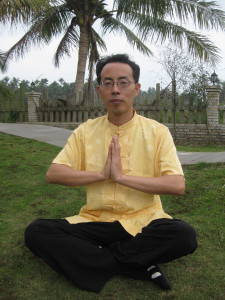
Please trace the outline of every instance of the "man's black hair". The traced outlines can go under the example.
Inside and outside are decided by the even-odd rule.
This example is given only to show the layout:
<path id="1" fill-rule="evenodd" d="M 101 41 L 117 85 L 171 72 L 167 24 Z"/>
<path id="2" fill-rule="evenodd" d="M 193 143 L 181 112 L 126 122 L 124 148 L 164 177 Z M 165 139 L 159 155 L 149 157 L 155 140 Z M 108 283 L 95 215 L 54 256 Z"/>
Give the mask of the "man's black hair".
<path id="1" fill-rule="evenodd" d="M 128 64 L 132 69 L 135 83 L 138 83 L 139 81 L 140 71 L 140 67 L 134 62 L 130 60 L 128 55 L 126 54 L 118 54 L 114 55 L 108 56 L 102 58 L 97 62 L 96 69 L 97 81 L 99 85 L 101 81 L 101 73 L 103 68 L 106 64 L 116 62 Z"/>

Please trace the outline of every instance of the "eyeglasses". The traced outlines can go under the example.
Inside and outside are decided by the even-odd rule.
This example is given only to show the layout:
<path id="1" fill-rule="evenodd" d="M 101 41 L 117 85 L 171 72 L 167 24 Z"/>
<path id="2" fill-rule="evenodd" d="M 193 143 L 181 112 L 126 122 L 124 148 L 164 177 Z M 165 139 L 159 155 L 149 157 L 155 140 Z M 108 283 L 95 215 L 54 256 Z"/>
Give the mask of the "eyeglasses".
<path id="1" fill-rule="evenodd" d="M 119 79 L 117 82 L 110 79 L 105 79 L 104 81 L 100 83 L 104 88 L 112 88 L 114 86 L 115 82 L 119 88 L 126 88 L 132 83 L 136 83 L 133 81 L 131 81 L 127 79 Z"/>

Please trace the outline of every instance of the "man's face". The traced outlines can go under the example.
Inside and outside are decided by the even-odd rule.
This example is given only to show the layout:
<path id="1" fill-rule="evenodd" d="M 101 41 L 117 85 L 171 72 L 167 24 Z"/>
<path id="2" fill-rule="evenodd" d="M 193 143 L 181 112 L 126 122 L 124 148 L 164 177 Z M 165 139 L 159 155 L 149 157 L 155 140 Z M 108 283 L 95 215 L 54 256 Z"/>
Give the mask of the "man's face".
<path id="1" fill-rule="evenodd" d="M 114 63 L 109 63 L 104 66 L 101 73 L 101 82 L 116 82 L 120 81 L 124 82 L 128 81 L 129 85 L 126 87 L 119 87 L 116 83 L 111 87 L 105 87 L 102 85 L 98 86 L 97 89 L 99 96 L 102 100 L 108 112 L 109 116 L 124 116 L 124 120 L 129 119 L 129 116 L 133 116 L 133 105 L 134 99 L 138 94 L 140 90 L 140 83 L 135 84 L 134 81 L 132 68 L 128 64 L 116 62 Z"/>

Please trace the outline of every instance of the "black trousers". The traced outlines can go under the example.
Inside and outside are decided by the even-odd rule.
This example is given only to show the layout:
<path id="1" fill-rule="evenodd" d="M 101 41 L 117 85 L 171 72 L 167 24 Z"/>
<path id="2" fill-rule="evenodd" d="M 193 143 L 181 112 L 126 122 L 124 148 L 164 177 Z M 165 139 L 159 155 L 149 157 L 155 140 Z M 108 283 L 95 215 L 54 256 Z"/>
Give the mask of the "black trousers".
<path id="1" fill-rule="evenodd" d="M 79 288 L 91 291 L 99 292 L 108 280 L 116 274 L 121 274 L 136 278 L 143 279 L 141 269 L 146 270 L 151 264 L 165 263 L 194 252 L 197 247 L 196 235 L 195 231 L 189 224 L 177 219 L 158 219 L 153 221 L 134 237 L 127 232 L 118 221 L 112 223 L 106 222 L 96 222 L 72 224 L 65 220 L 61 219 L 45 220 L 41 219 L 35 221 L 28 226 L 25 232 L 25 243 L 32 252 L 43 259 L 48 265 L 58 272 L 63 274 L 75 283 Z"/>

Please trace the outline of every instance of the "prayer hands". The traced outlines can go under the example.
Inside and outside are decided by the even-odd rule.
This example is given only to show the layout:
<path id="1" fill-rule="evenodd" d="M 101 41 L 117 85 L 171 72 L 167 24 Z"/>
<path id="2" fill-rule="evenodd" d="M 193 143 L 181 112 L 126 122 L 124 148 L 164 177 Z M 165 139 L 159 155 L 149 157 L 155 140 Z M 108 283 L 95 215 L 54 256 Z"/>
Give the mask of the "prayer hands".
<path id="1" fill-rule="evenodd" d="M 121 160 L 120 153 L 120 147 L 119 140 L 117 135 L 114 135 L 110 144 L 109 149 L 107 160 L 104 168 L 102 172 L 104 176 L 105 179 L 110 179 L 110 177 L 113 181 L 118 182 L 122 176 L 123 175 L 122 170 Z"/>
<path id="2" fill-rule="evenodd" d="M 184 177 L 181 175 L 167 175 L 155 177 L 146 177 L 129 175 L 123 174 L 122 169 L 121 159 L 120 152 L 120 146 L 118 136 L 114 135 L 109 146 L 109 150 L 108 155 L 104 169 L 100 172 L 101 176 L 101 181 L 105 180 L 110 179 L 115 182 L 133 189 L 146 193 L 158 195 L 166 195 L 168 194 L 183 195 L 185 187 Z"/>

